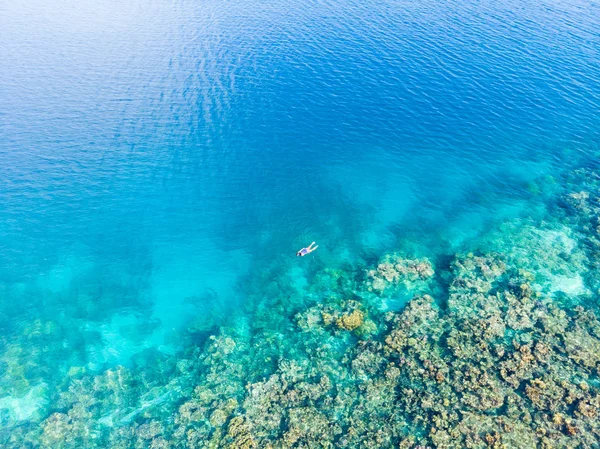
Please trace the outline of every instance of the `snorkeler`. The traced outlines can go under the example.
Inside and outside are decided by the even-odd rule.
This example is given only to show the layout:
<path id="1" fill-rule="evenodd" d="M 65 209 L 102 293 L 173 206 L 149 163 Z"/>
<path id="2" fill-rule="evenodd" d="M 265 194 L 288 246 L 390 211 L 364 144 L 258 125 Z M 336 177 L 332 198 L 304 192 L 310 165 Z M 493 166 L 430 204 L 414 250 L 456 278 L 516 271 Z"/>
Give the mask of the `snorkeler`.
<path id="1" fill-rule="evenodd" d="M 312 242 L 309 246 L 298 251 L 296 255 L 299 256 L 304 256 L 312 252 L 318 248 L 318 245 L 314 246 L 313 248 L 313 245 L 315 245 L 315 242 Z"/>

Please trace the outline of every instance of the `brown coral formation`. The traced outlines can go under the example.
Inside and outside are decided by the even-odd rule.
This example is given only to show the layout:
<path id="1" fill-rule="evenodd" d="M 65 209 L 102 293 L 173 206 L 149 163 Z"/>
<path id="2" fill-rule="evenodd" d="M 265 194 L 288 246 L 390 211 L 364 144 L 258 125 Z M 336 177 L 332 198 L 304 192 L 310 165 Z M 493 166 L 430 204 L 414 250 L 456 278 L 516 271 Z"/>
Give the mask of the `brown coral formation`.
<path id="1" fill-rule="evenodd" d="M 358 328 L 363 324 L 364 320 L 364 313 L 359 310 L 355 310 L 350 313 L 342 314 L 336 321 L 337 327 L 343 329 L 352 331 Z"/>

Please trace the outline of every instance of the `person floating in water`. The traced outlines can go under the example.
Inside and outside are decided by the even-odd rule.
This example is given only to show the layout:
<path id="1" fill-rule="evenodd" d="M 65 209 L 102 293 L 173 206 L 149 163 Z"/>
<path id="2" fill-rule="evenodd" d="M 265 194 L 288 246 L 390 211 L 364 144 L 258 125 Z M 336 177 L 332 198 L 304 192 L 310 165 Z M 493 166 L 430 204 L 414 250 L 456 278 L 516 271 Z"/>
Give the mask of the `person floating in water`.
<path id="1" fill-rule="evenodd" d="M 313 248 L 313 245 L 315 245 L 315 242 L 312 242 L 309 246 L 298 251 L 296 255 L 299 256 L 304 256 L 312 252 L 318 248 L 318 245 L 314 246 Z"/>

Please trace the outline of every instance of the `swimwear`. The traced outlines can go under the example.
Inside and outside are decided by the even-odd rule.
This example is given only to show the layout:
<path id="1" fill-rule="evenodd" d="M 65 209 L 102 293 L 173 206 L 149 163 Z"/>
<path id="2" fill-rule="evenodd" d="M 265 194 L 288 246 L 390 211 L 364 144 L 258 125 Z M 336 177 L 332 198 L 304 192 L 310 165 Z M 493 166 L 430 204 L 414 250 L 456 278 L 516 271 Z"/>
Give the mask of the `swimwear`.
<path id="1" fill-rule="evenodd" d="M 303 255 L 305 255 L 309 253 L 308 249 L 306 248 L 304 248 L 300 250 L 300 254 Z"/>

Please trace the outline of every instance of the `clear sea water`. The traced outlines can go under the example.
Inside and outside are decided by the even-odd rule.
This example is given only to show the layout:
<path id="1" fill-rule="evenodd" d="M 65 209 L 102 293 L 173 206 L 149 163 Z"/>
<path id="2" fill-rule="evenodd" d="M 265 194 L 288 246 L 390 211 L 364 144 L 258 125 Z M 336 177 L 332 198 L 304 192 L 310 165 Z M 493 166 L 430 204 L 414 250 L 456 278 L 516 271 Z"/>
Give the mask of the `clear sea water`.
<path id="1" fill-rule="evenodd" d="M 0 342 L 7 346 L 28 323 L 49 319 L 74 325 L 67 351 L 47 359 L 44 369 L 66 372 L 75 364 L 98 370 L 129 362 L 133 355 L 151 347 L 170 354 L 180 349 L 180 335 L 196 316 L 215 315 L 223 322 L 244 302 L 248 278 L 269 270 L 288 270 L 301 287 L 310 268 L 370 260 L 401 246 L 431 257 L 465 248 L 481 234 L 510 218 L 544 216 L 546 204 L 535 197 L 539 178 L 551 185 L 557 171 L 590 158 L 600 144 L 600 3 L 593 1 L 393 1 L 349 0 L 315 1 L 63 0 L 55 2 L 28 0 L 0 3 Z M 320 245 L 317 253 L 297 259 L 294 252 L 313 241 Z"/>

